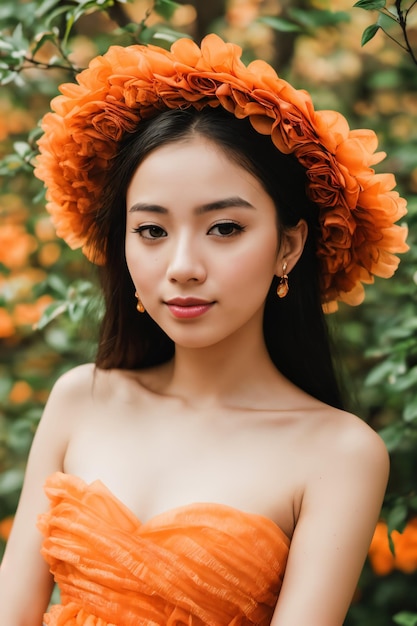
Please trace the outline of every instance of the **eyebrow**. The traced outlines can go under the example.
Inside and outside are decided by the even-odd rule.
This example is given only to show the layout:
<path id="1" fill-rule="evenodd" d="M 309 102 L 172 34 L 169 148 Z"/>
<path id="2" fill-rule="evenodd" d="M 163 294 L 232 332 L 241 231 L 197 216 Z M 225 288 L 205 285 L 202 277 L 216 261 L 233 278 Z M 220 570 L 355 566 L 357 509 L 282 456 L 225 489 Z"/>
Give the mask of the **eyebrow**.
<path id="1" fill-rule="evenodd" d="M 253 205 L 239 196 L 226 198 L 208 203 L 201 206 L 196 209 L 195 214 L 200 215 L 212 211 L 236 207 L 242 208 L 255 209 Z M 160 205 L 143 203 L 136 203 L 129 209 L 129 213 L 140 212 L 148 212 L 160 214 L 165 214 L 169 213 L 168 209 Z"/>

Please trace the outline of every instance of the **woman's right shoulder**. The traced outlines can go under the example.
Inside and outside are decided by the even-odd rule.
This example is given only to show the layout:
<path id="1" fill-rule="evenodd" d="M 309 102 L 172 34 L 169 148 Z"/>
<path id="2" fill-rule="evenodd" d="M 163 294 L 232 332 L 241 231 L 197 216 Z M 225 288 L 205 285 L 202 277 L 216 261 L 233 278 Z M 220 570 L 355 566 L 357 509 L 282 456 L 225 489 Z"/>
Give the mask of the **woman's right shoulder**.
<path id="1" fill-rule="evenodd" d="M 51 389 L 37 430 L 41 438 L 44 433 L 47 440 L 57 439 L 63 443 L 70 440 L 79 423 L 86 422 L 101 407 L 105 406 L 111 395 L 111 390 L 114 386 L 111 381 L 115 374 L 110 370 L 101 370 L 93 363 L 86 363 L 70 369 L 58 377 Z"/>
<path id="2" fill-rule="evenodd" d="M 105 390 L 109 379 L 112 375 L 113 370 L 104 370 L 97 368 L 94 363 L 86 363 L 74 367 L 68 370 L 58 378 L 51 389 L 50 398 L 70 396 L 73 403 L 86 396 L 84 394 L 91 394 L 92 390 Z"/>
<path id="3" fill-rule="evenodd" d="M 60 420 L 70 418 L 72 422 L 82 417 L 85 419 L 99 407 L 107 406 L 111 402 L 128 386 L 132 386 L 132 379 L 127 371 L 115 369 L 106 370 L 99 368 L 93 363 L 86 363 L 68 370 L 57 379 L 50 392 L 45 408 L 45 414 L 49 414 Z"/>
<path id="4" fill-rule="evenodd" d="M 94 363 L 85 363 L 74 367 L 66 371 L 58 377 L 52 388 L 54 391 L 61 392 L 70 391 L 77 387 L 93 380 L 95 369 Z"/>
<path id="5" fill-rule="evenodd" d="M 46 403 L 41 421 L 41 425 L 54 425 L 59 424 L 66 430 L 73 424 L 84 411 L 82 409 L 92 398 L 97 376 L 94 363 L 87 363 L 68 370 L 57 378 L 51 389 Z"/>

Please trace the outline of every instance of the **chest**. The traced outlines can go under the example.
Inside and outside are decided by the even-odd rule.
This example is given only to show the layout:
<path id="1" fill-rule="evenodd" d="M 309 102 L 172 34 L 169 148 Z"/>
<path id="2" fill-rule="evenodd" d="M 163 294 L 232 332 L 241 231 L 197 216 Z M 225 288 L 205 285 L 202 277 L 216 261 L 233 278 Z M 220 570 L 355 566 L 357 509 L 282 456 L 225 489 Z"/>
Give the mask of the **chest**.
<path id="1" fill-rule="evenodd" d="M 254 416 L 186 411 L 178 412 L 172 407 L 167 411 L 148 408 L 138 412 L 127 408 L 116 416 L 109 411 L 102 410 L 97 418 L 90 414 L 88 419 L 80 420 L 70 440 L 65 459 L 65 471 L 81 477 L 87 482 L 99 479 L 143 521 L 172 508 L 195 502 L 210 502 L 226 504 L 241 510 L 260 514 L 272 519 L 290 536 L 293 530 L 295 502 L 299 489 L 300 478 L 295 470 L 290 429 L 272 424 L 269 419 L 254 421 Z"/>

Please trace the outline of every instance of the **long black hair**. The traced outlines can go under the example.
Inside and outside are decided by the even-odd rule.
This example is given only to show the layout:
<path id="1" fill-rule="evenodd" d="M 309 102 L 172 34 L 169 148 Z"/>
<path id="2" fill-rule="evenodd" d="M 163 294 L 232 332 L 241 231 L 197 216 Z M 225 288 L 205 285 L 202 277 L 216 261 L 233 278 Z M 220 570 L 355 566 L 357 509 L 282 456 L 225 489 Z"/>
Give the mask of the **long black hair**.
<path id="1" fill-rule="evenodd" d="M 106 258 L 106 264 L 99 269 L 105 304 L 105 309 L 96 361 L 97 366 L 104 369 L 114 368 L 135 369 L 148 367 L 168 361 L 174 355 L 174 343 L 147 313 L 139 315 L 136 310 L 135 289 L 127 268 L 124 248 L 126 221 L 126 191 L 135 170 L 145 157 L 159 147 L 199 135 L 212 141 L 225 151 L 229 158 L 248 170 L 257 178 L 274 201 L 277 212 L 278 233 L 295 226 L 302 218 L 308 223 L 308 236 L 302 255 L 290 275 L 290 291 L 283 300 L 276 296 L 277 278 L 273 279 L 266 301 L 263 326 L 265 342 L 271 358 L 277 369 L 301 389 L 330 405 L 342 408 L 342 400 L 333 363 L 329 335 L 321 306 L 318 261 L 316 255 L 316 239 L 318 232 L 318 210 L 306 195 L 306 172 L 294 156 L 281 154 L 273 144 L 270 137 L 259 134 L 247 119 L 238 119 L 220 107 L 214 109 L 207 107 L 199 111 L 191 107 L 184 110 L 171 110 L 160 113 L 157 117 L 142 123 L 139 129 L 125 138 L 109 172 L 106 187 L 103 191 L 103 204 L 97 217 L 97 228 L 90 243 Z"/>

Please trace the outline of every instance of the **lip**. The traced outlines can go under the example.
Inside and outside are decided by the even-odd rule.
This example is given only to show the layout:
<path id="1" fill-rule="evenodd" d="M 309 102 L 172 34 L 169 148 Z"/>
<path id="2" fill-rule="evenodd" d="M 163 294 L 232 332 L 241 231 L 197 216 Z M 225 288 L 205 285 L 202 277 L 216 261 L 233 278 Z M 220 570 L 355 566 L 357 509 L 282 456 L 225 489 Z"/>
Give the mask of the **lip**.
<path id="1" fill-rule="evenodd" d="M 176 297 L 166 301 L 166 305 L 174 305 L 185 307 L 189 307 L 203 305 L 208 305 L 214 303 L 208 300 L 191 297 Z"/>
<path id="2" fill-rule="evenodd" d="M 174 317 L 181 319 L 190 319 L 199 317 L 209 311 L 214 304 L 214 302 L 192 297 L 177 297 L 164 302 Z"/>

